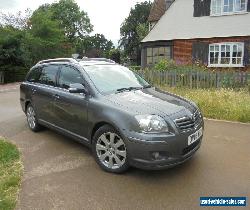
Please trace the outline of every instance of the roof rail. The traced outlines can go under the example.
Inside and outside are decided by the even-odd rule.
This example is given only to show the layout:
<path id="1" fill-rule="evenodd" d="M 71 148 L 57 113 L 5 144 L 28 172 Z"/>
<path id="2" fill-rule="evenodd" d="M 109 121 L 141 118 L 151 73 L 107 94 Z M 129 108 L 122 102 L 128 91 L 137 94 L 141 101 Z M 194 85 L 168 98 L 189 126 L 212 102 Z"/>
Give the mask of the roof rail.
<path id="1" fill-rule="evenodd" d="M 59 62 L 65 62 L 76 63 L 77 61 L 75 59 L 71 58 L 58 58 L 54 59 L 50 59 L 44 60 L 38 62 L 37 65 L 46 63 Z"/>
<path id="2" fill-rule="evenodd" d="M 83 57 L 83 58 L 78 61 L 103 61 L 111 63 L 115 63 L 116 62 L 110 59 L 104 58 L 93 58 Z"/>

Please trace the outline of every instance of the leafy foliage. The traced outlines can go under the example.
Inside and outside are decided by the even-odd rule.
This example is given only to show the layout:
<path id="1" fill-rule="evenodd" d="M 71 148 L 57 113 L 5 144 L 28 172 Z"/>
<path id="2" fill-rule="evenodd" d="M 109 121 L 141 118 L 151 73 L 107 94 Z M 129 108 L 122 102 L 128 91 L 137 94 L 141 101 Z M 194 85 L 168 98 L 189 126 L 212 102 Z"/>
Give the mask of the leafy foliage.
<path id="1" fill-rule="evenodd" d="M 86 12 L 80 10 L 80 8 L 74 0 L 59 0 L 61 1 L 51 4 L 45 4 L 39 7 L 33 14 L 34 16 L 38 15 L 35 13 L 40 13 L 44 12 L 50 15 L 50 20 L 58 22 L 60 29 L 62 29 L 63 30 L 65 35 L 68 39 L 68 40 L 72 42 L 78 37 L 82 38 L 86 35 L 93 31 L 93 27 L 88 16 Z"/>
<path id="2" fill-rule="evenodd" d="M 124 21 L 120 29 L 120 33 L 121 37 L 120 42 L 120 47 L 124 47 L 124 55 L 125 57 L 129 56 L 133 63 L 140 65 L 140 57 L 141 55 L 140 42 L 144 37 L 147 33 L 147 30 L 145 29 L 148 24 L 147 20 L 150 12 L 151 7 L 151 3 L 146 1 L 141 3 L 137 3 L 134 8 L 132 8 L 129 15 Z"/>
<path id="3" fill-rule="evenodd" d="M 136 31 L 138 35 L 140 41 L 141 41 L 146 37 L 149 32 L 149 27 L 148 23 L 143 23 L 139 24 L 136 28 Z"/>
<path id="4" fill-rule="evenodd" d="M 121 61 L 121 53 L 119 49 L 111 49 L 109 52 L 107 57 L 116 62 L 116 63 L 120 63 Z"/>
<path id="5" fill-rule="evenodd" d="M 17 81 L 23 80 L 22 79 L 29 68 L 40 60 L 59 57 L 71 57 L 72 53 L 77 53 L 81 56 L 96 57 L 105 57 L 110 58 L 120 63 L 120 51 L 115 49 L 113 43 L 102 34 L 88 35 L 94 29 L 87 14 L 87 13 L 80 9 L 74 0 L 58 0 L 60 1 L 50 4 L 45 4 L 41 6 L 33 12 L 29 10 L 15 14 L 6 14 L 0 13 L 0 71 L 4 71 L 5 79 L 6 82 Z"/>
<path id="6" fill-rule="evenodd" d="M 10 26 L 8 26 L 0 28 L 0 66 L 7 65 L 7 64 L 16 65 L 24 65 L 25 61 L 23 55 L 22 43 L 20 42 L 23 40 L 24 34 L 23 32 Z"/>
<path id="7" fill-rule="evenodd" d="M 13 73 L 16 73 L 17 66 L 23 72 L 17 75 L 24 75 L 27 70 L 23 71 L 24 68 L 28 69 L 33 65 L 40 60 L 45 59 L 59 57 L 71 57 L 71 55 L 75 50 L 75 39 L 83 40 L 83 36 L 85 36 L 92 31 L 92 25 L 90 24 L 90 20 L 85 12 L 80 10 L 77 4 L 72 0 L 60 0 L 59 2 L 51 4 L 44 4 L 32 13 L 27 9 L 25 13 L 19 12 L 16 14 L 0 14 L 0 71 L 5 71 L 5 77 L 9 81 L 13 81 L 9 78 L 12 77 L 19 80 L 19 77 L 13 77 Z"/>
<path id="8" fill-rule="evenodd" d="M 114 49 L 114 45 L 113 45 L 112 41 L 106 39 L 104 35 L 102 34 L 96 34 L 92 36 L 87 36 L 82 40 L 83 39 L 78 39 L 77 48 L 76 48 L 78 53 L 83 56 L 92 57 L 106 57 L 111 49 Z"/>
<path id="9" fill-rule="evenodd" d="M 25 38 L 22 43 L 26 53 L 25 54 L 27 64 L 31 65 L 38 61 L 42 59 L 59 57 L 63 56 L 68 55 L 72 52 L 72 46 L 67 40 L 64 35 L 64 31 L 59 27 L 59 22 L 51 18 L 52 14 L 50 11 L 40 10 L 35 12 L 32 16 L 30 20 L 31 24 L 29 31 L 25 34 Z"/>
<path id="10" fill-rule="evenodd" d="M 177 66 L 173 60 L 170 60 L 165 59 L 161 60 L 154 66 L 155 70 L 160 71 L 164 71 L 176 69 Z"/>
<path id="11" fill-rule="evenodd" d="M 51 6 L 52 14 L 52 16 L 54 20 L 58 20 L 61 28 L 64 29 L 65 34 L 69 40 L 74 40 L 74 38 L 79 37 L 83 38 L 86 35 L 93 31 L 93 27 L 90 22 L 90 20 L 86 12 L 80 10 L 80 8 L 74 0 L 61 0 L 57 3 L 53 3 Z"/>

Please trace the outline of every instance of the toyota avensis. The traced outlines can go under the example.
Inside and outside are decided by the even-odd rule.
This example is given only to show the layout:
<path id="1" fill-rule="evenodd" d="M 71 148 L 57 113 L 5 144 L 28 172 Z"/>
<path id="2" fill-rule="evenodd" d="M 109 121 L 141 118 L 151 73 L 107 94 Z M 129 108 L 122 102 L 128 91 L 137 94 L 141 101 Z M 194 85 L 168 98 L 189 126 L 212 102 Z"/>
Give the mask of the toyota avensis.
<path id="1" fill-rule="evenodd" d="M 36 133 L 41 127 L 47 127 L 53 129 L 78 141 L 92 148 L 95 159 L 101 168 L 109 172 L 120 173 L 132 166 L 144 169 L 160 169 L 172 167 L 182 163 L 191 158 L 199 148 L 202 140 L 204 124 L 202 115 L 198 108 L 193 102 L 151 86 L 141 77 L 127 68 L 105 59 L 86 59 L 78 60 L 64 58 L 66 59 L 54 59 L 41 61 L 32 68 L 27 75 L 26 80 L 20 85 L 20 99 L 22 108 L 26 115 L 29 128 Z"/>

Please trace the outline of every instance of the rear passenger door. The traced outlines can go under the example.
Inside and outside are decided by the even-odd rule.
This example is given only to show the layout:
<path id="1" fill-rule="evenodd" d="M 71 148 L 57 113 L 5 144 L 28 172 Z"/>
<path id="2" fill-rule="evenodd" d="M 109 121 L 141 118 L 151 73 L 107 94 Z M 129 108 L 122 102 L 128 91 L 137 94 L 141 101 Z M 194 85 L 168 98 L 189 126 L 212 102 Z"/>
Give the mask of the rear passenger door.
<path id="1" fill-rule="evenodd" d="M 83 94 L 75 93 L 69 93 L 68 88 L 69 90 L 70 84 L 79 83 L 85 86 L 85 81 L 82 75 L 78 69 L 72 66 L 68 65 L 61 65 L 59 74 L 58 79 L 58 88 L 54 102 L 54 107 L 56 118 L 56 125 L 66 130 L 71 132 L 76 135 L 86 138 L 87 137 L 88 121 L 87 111 L 88 107 L 88 97 Z"/>
<path id="2" fill-rule="evenodd" d="M 40 76 L 35 86 L 33 86 L 32 91 L 32 103 L 34 107 L 39 120 L 45 121 L 45 122 L 53 124 L 55 123 L 55 119 L 53 101 L 54 101 L 55 89 L 58 71 L 59 71 L 59 66 L 55 64 L 47 64 L 49 65 L 42 66 L 40 72 L 41 70 Z"/>

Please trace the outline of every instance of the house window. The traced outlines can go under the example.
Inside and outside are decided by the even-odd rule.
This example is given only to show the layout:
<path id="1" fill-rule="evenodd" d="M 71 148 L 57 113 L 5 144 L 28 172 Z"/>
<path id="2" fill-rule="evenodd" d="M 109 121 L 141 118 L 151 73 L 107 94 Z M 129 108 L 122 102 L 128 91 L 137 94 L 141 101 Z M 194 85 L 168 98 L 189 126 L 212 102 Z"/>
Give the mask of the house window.
<path id="1" fill-rule="evenodd" d="M 210 44 L 209 47 L 209 66 L 212 67 L 242 67 L 243 65 L 243 56 L 244 50 L 243 52 L 244 47 L 244 43 L 218 43 L 214 44 Z"/>
<path id="2" fill-rule="evenodd" d="M 222 15 L 238 13 L 245 12 L 247 11 L 247 1 L 249 0 L 212 0 L 211 3 L 211 15 Z"/>
<path id="3" fill-rule="evenodd" d="M 163 47 L 153 47 L 153 48 L 151 47 L 147 48 L 147 65 L 153 65 L 157 63 L 161 60 L 166 59 L 171 59 L 171 49 L 170 45 L 169 47 L 165 47 L 161 46 Z"/>

